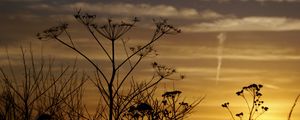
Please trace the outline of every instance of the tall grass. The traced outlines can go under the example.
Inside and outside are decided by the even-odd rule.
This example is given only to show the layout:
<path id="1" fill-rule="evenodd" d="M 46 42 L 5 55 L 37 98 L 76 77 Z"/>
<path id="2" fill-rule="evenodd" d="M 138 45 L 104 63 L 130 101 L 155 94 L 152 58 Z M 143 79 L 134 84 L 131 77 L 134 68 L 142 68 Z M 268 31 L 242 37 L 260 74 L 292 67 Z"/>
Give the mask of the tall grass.
<path id="1" fill-rule="evenodd" d="M 46 61 L 44 58 L 37 60 L 34 56 L 30 48 L 29 56 L 24 49 L 21 49 L 21 57 L 20 64 L 17 61 L 17 64 L 13 64 L 8 54 L 7 56 L 8 62 L 7 66 L 0 66 L 0 91 L 0 120 L 23 120 L 44 119 L 48 118 L 55 119 L 79 119 L 82 114 L 82 101 L 83 89 L 82 87 L 85 81 L 85 75 L 81 76 L 78 71 L 75 64 L 72 66 L 61 67 L 61 70 L 56 70 L 53 63 L 53 60 Z M 21 65 L 19 68 L 18 65 Z"/>

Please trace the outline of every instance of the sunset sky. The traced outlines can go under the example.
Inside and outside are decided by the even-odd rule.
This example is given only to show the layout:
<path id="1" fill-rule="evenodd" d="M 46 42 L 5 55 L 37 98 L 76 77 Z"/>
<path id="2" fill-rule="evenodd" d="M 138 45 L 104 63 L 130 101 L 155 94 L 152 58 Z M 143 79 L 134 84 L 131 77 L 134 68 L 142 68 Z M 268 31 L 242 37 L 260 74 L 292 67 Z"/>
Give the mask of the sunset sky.
<path id="1" fill-rule="evenodd" d="M 236 114 L 246 108 L 243 99 L 234 93 L 244 86 L 254 83 L 263 84 L 263 99 L 270 110 L 261 116 L 261 120 L 286 120 L 290 109 L 296 97 L 300 92 L 300 0 L 121 0 L 7 0 L 0 0 L 0 66 L 6 66 L 6 47 L 11 58 L 20 53 L 20 46 L 27 47 L 32 43 L 32 48 L 38 55 L 43 48 L 43 55 L 55 58 L 58 63 L 66 65 L 74 59 L 78 58 L 83 63 L 79 66 L 88 71 L 90 67 L 86 67 L 84 60 L 72 51 L 54 41 L 41 41 L 34 37 L 36 33 L 62 22 L 70 23 L 70 32 L 76 41 L 92 55 L 98 55 L 93 46 L 94 43 L 90 42 L 91 36 L 87 36 L 85 29 L 72 17 L 77 9 L 97 15 L 96 22 L 103 23 L 108 17 L 118 21 L 123 20 L 125 21 L 135 16 L 142 20 L 126 35 L 125 39 L 130 39 L 129 43 L 135 44 L 150 39 L 154 27 L 152 19 L 166 18 L 173 25 L 181 29 L 182 33 L 175 35 L 168 35 L 164 37 L 156 44 L 155 48 L 160 56 L 148 58 L 142 63 L 139 69 L 143 71 L 149 71 L 143 67 L 151 64 L 151 60 L 164 64 L 173 66 L 181 73 L 187 76 L 185 80 L 175 82 L 176 89 L 182 90 L 184 95 L 189 101 L 205 96 L 204 100 L 189 118 L 193 120 L 230 120 L 229 114 L 220 105 L 228 101 Z M 293 120 L 300 119 L 300 104 L 294 108 Z M 217 80 L 217 67 L 220 62 L 219 80 Z M 225 37 L 221 45 L 219 36 L 222 33 Z M 104 60 L 103 56 L 98 56 L 94 59 Z M 170 84 L 169 80 L 163 84 Z"/>

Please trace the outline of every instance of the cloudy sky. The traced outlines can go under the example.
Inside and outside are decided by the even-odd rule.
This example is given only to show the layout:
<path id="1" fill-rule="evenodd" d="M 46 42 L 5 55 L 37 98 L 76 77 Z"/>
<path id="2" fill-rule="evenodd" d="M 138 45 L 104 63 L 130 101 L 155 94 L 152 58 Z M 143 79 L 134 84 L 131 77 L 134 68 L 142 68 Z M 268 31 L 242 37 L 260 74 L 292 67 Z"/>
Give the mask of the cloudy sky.
<path id="1" fill-rule="evenodd" d="M 199 105 L 196 112 L 191 115 L 191 119 L 222 120 L 229 117 L 225 110 L 220 105 L 227 101 L 233 101 L 231 103 L 236 113 L 245 106 L 241 106 L 242 99 L 233 94 L 243 86 L 253 83 L 259 83 L 264 85 L 263 92 L 266 105 L 270 107 L 270 111 L 266 112 L 262 117 L 265 120 L 285 120 L 294 99 L 300 92 L 300 16 L 299 12 L 300 8 L 300 0 L 150 0 L 63 0 L 0 0 L 0 59 L 0 66 L 5 65 L 6 47 L 11 56 L 18 55 L 20 46 L 28 46 L 30 42 L 36 52 L 40 52 L 42 48 L 45 54 L 55 58 L 58 62 L 65 63 L 79 57 L 71 51 L 53 41 L 40 41 L 36 39 L 35 34 L 45 29 L 62 22 L 70 23 L 71 28 L 70 32 L 79 44 L 89 51 L 89 55 L 97 55 L 92 43 L 88 41 L 92 36 L 86 36 L 86 30 L 77 23 L 73 16 L 74 12 L 79 8 L 83 11 L 98 15 L 96 22 L 103 23 L 107 18 L 111 18 L 115 20 L 127 20 L 135 16 L 139 17 L 142 21 L 125 37 L 134 44 L 139 41 L 147 40 L 151 35 L 154 27 L 151 19 L 166 18 L 172 24 L 182 30 L 182 34 L 165 36 L 157 43 L 155 48 L 158 50 L 159 56 L 147 59 L 143 65 L 148 65 L 150 61 L 158 61 L 164 64 L 175 66 L 179 71 L 187 76 L 186 80 L 182 81 L 176 81 L 176 88 L 184 91 L 186 98 L 191 99 L 196 99 L 197 97 L 206 96 L 205 100 Z M 300 119 L 300 106 L 296 106 L 294 113 L 294 119 Z M 103 60 L 103 56 L 97 56 L 95 59 Z M 219 77 L 216 77 L 218 65 L 219 67 Z M 223 33 L 223 38 L 218 37 Z"/>

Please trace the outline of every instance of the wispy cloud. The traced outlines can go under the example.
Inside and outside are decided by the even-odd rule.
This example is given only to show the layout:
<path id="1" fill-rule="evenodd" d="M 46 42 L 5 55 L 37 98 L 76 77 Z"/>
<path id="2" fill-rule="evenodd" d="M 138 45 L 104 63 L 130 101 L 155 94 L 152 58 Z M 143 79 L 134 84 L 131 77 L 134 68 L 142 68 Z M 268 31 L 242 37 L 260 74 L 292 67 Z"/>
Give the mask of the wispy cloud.
<path id="1" fill-rule="evenodd" d="M 267 56 L 260 55 L 262 56 L 254 55 L 236 55 L 230 54 L 232 55 L 224 55 L 223 58 L 225 60 L 243 60 L 260 61 L 275 61 L 292 60 L 300 60 L 300 55 L 265 55 Z M 217 56 L 215 55 L 202 55 L 198 56 L 167 56 L 163 56 L 160 58 L 177 59 L 217 59 Z"/>
<path id="2" fill-rule="evenodd" d="M 258 2 L 300 2 L 299 0 L 255 0 Z M 242 0 L 245 1 L 250 1 L 248 0 Z"/>
<path id="3" fill-rule="evenodd" d="M 186 26 L 185 25 L 182 29 L 185 31 L 190 32 L 205 32 L 226 31 L 283 31 L 300 30 L 300 21 L 299 19 L 295 19 L 283 17 L 258 17 L 252 16 L 254 17 L 235 18 L 231 18 L 221 19 L 210 22 L 197 23 L 192 25 Z"/>
<path id="4" fill-rule="evenodd" d="M 179 71 L 185 73 L 196 73 L 200 74 L 198 73 L 205 74 L 214 74 L 216 73 L 216 69 L 212 67 L 211 68 L 207 68 L 193 67 L 178 67 L 180 68 L 175 68 Z M 223 73 L 230 74 L 253 74 L 257 73 L 266 72 L 262 70 L 258 70 L 242 69 L 230 68 L 226 68 L 222 70 Z"/>
<path id="5" fill-rule="evenodd" d="M 264 84 L 265 87 L 272 89 L 279 89 L 281 88 L 275 85 L 269 84 Z"/>
<path id="6" fill-rule="evenodd" d="M 279 49 L 274 47 L 275 48 L 230 48 L 228 47 L 223 49 L 223 59 L 232 60 L 242 60 L 263 61 L 270 61 L 291 60 L 300 60 L 300 55 L 298 54 L 294 54 L 297 52 L 293 49 L 288 49 L 290 48 L 282 49 L 284 48 Z M 159 56 L 160 58 L 177 59 L 213 59 L 217 60 L 218 56 L 216 53 L 217 49 L 218 48 L 212 47 L 203 47 L 195 46 L 197 47 L 187 46 L 182 46 L 178 47 L 171 47 L 167 49 L 174 51 L 178 51 L 171 54 L 169 53 L 163 53 L 162 52 L 163 56 Z"/>
<path id="7" fill-rule="evenodd" d="M 223 2 L 240 1 L 243 2 L 249 2 L 253 1 L 258 2 L 300 2 L 299 0 L 215 0 L 222 3 Z M 207 1 L 209 0 L 205 0 Z"/>
<path id="8" fill-rule="evenodd" d="M 224 16 L 223 15 L 212 10 L 206 9 L 208 10 L 198 11 L 197 9 L 191 8 L 180 8 L 170 5 L 162 4 L 154 5 L 142 3 L 142 4 L 120 3 L 103 3 L 99 2 L 95 3 L 79 2 L 75 2 L 77 3 L 66 4 L 58 6 L 57 5 L 43 4 L 37 4 L 29 6 L 29 8 L 36 10 L 45 10 L 58 11 L 60 10 L 74 12 L 75 9 L 81 9 L 88 12 L 98 14 L 104 14 L 122 16 L 140 16 L 161 17 L 177 18 L 184 19 L 212 19 L 221 18 Z"/>
<path id="9" fill-rule="evenodd" d="M 3 2 L 37 2 L 42 0 L 0 0 Z"/>
<path id="10" fill-rule="evenodd" d="M 68 5 L 65 5 L 66 9 L 75 8 L 81 8 L 87 11 L 97 13 L 103 13 L 121 15 L 137 15 L 156 16 L 163 16 L 168 17 L 173 16 L 177 16 L 192 17 L 197 15 L 199 13 L 194 9 L 185 8 L 181 9 L 178 9 L 172 6 L 164 5 L 156 5 L 154 6 L 146 4 L 140 4 L 136 5 L 127 3 L 107 4 L 99 3 L 93 4 L 81 2 L 72 4 Z"/>
<path id="11" fill-rule="evenodd" d="M 66 9 L 75 8 L 82 8 L 87 11 L 91 12 L 100 13 L 112 14 L 117 15 L 127 15 L 148 16 L 153 16 L 170 17 L 183 18 L 192 19 L 201 18 L 205 19 L 218 18 L 222 17 L 222 15 L 216 12 L 210 10 L 206 10 L 199 12 L 195 9 L 191 8 L 179 8 L 169 5 L 160 4 L 160 5 L 140 4 L 121 3 L 117 3 L 113 4 L 112 2 L 111 4 L 97 3 L 93 4 L 82 2 L 72 4 L 68 5 L 65 6 Z"/>
<path id="12" fill-rule="evenodd" d="M 37 15 L 31 14 L 15 14 L 8 16 L 8 19 L 13 20 L 20 20 L 20 19 L 24 21 L 36 21 L 41 19 L 41 17 Z"/>

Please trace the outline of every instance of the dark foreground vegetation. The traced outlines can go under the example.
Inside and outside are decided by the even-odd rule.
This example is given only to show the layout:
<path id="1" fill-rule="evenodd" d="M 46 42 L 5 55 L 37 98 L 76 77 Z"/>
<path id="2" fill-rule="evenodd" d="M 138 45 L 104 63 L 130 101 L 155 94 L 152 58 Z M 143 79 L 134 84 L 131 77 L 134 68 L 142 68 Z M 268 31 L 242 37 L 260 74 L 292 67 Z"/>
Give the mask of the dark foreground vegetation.
<path id="1" fill-rule="evenodd" d="M 258 120 L 260 116 L 261 116 L 270 109 L 268 107 L 264 105 L 265 101 L 262 100 L 262 98 L 263 94 L 262 94 L 261 90 L 263 87 L 263 85 L 259 84 L 252 84 L 247 86 L 242 87 L 242 89 L 236 92 L 236 95 L 242 97 L 243 101 L 244 101 L 248 111 L 240 112 L 239 112 L 235 114 L 233 112 L 230 108 L 229 105 L 231 103 L 227 102 L 223 103 L 221 106 L 227 110 L 232 120 L 236 120 L 236 118 L 240 120 Z M 295 107 L 297 103 L 300 96 L 300 95 L 298 95 L 295 100 L 293 105 L 290 110 L 288 115 L 287 120 L 291 120 L 292 114 Z"/>
<path id="2" fill-rule="evenodd" d="M 8 54 L 7 56 L 8 66 L 1 66 L 0 71 L 1 75 L 0 112 L 0 119 L 4 120 L 107 120 L 180 120 L 186 118 L 203 99 L 203 97 L 191 102 L 187 102 L 182 97 L 182 91 L 173 88 L 162 94 L 158 95 L 159 84 L 164 80 L 179 80 L 186 77 L 181 75 L 173 68 L 154 62 L 151 64 L 154 71 L 150 79 L 139 79 L 133 74 L 141 62 L 149 56 L 153 57 L 157 55 L 156 51 L 153 46 L 164 36 L 180 34 L 181 30 L 169 24 L 167 20 L 163 19 L 153 20 L 155 28 L 151 37 L 144 44 L 138 45 L 130 45 L 127 41 L 122 38 L 125 34 L 135 27 L 140 20 L 136 18 L 126 22 L 122 21 L 118 22 L 108 19 L 106 23 L 95 23 L 96 15 L 84 13 L 79 10 L 74 16 L 76 20 L 80 23 L 93 40 L 89 42 L 94 42 L 94 51 L 98 51 L 100 56 L 105 56 L 109 68 L 105 67 L 104 63 L 97 61 L 96 56 L 90 56 L 77 40 L 73 38 L 67 23 L 63 23 L 45 30 L 37 34 L 38 39 L 43 40 L 49 40 L 46 42 L 57 42 L 81 56 L 88 63 L 89 63 L 94 71 L 93 73 L 87 73 L 78 69 L 76 61 L 71 65 L 62 67 L 58 70 L 54 60 L 42 58 L 37 59 L 31 49 L 27 50 L 21 49 L 22 54 L 20 63 L 22 67 L 17 67 L 16 63 L 12 63 Z M 252 84 L 241 89 L 236 94 L 244 99 L 244 100 L 249 111 L 235 114 L 229 109 L 229 101 L 221 105 L 228 110 L 233 120 L 237 119 L 243 119 L 254 120 L 258 118 L 269 109 L 261 99 L 262 94 L 260 90 L 264 87 L 259 84 Z M 98 105 L 95 110 L 88 109 L 84 103 L 85 91 L 85 84 L 88 82 L 92 83 L 97 90 L 96 94 L 99 98 Z M 298 100 L 298 95 L 287 119 L 290 119 L 294 108 Z M 116 51 L 123 51 L 118 53 Z"/>
<path id="3" fill-rule="evenodd" d="M 87 13 L 83 13 L 79 10 L 74 16 L 77 21 L 81 24 L 86 31 L 93 39 L 95 51 L 99 51 L 99 56 L 105 56 L 107 61 L 106 65 L 110 64 L 110 68 L 105 68 L 104 64 L 97 61 L 96 56 L 90 56 L 81 46 L 76 39 L 74 39 L 69 31 L 69 26 L 66 22 L 45 30 L 37 35 L 38 39 L 43 40 L 49 40 L 46 42 L 57 42 L 73 51 L 86 60 L 93 68 L 94 72 L 90 74 L 83 72 L 79 72 L 75 61 L 74 65 L 63 67 L 58 70 L 53 68 L 57 68 L 52 60 L 44 60 L 44 58 L 36 60 L 32 51 L 26 54 L 25 50 L 22 49 L 22 69 L 15 69 L 13 64 L 10 63 L 10 59 L 8 56 L 8 67 L 1 67 L 1 100 L 0 119 L 7 120 L 31 120 L 35 119 L 39 120 L 60 119 L 58 120 L 90 119 L 101 120 L 99 119 L 116 120 L 136 120 L 140 119 L 157 120 L 176 120 L 185 118 L 202 100 L 202 98 L 189 103 L 184 100 L 181 96 L 182 92 L 173 88 L 168 90 L 159 97 L 157 92 L 158 86 L 163 80 L 175 80 L 184 79 L 184 76 L 179 74 L 174 68 L 163 65 L 156 62 L 152 62 L 153 74 L 150 80 L 137 79 L 133 74 L 142 60 L 150 56 L 157 56 L 156 51 L 153 46 L 160 39 L 165 36 L 179 34 L 180 30 L 173 26 L 163 19 L 153 20 L 155 27 L 152 37 L 146 42 L 140 45 L 128 45 L 127 41 L 122 38 L 125 34 L 135 27 L 139 21 L 138 17 L 126 22 L 122 21 L 118 22 L 108 19 L 106 23 L 95 23 L 96 15 L 92 15 Z M 92 83 L 98 91 L 95 95 L 98 95 L 99 99 L 96 110 L 90 110 L 83 101 L 84 95 L 84 85 L 87 81 Z M 122 51 L 119 55 L 116 51 Z"/>

